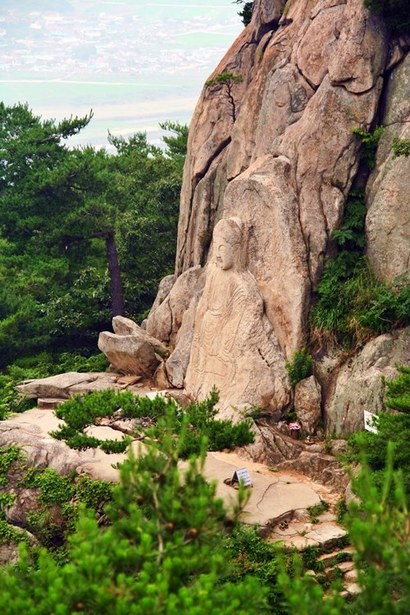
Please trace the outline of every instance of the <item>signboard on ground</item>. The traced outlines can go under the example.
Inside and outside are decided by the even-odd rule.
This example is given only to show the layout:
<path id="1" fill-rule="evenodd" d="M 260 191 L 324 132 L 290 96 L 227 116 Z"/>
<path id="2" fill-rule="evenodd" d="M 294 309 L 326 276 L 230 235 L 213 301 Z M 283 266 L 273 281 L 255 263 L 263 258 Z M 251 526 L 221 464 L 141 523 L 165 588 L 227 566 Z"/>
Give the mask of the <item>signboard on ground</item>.
<path id="1" fill-rule="evenodd" d="M 232 483 L 241 483 L 244 487 L 252 486 L 252 482 L 248 469 L 244 468 L 242 468 L 235 471 L 232 478 Z"/>

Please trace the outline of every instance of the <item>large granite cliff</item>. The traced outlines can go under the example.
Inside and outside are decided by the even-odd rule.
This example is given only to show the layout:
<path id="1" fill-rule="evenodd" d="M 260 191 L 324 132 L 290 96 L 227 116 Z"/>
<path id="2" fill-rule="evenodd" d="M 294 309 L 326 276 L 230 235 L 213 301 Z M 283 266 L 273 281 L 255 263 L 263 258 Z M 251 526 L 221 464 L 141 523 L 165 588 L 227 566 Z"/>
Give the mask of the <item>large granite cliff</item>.
<path id="1" fill-rule="evenodd" d="M 224 57 L 203 89 L 192 120 L 181 200 L 175 275 L 150 314 L 146 330 L 175 350 L 165 364 L 171 385 L 185 387 L 192 396 L 203 397 L 212 380 L 220 390 L 222 411 L 256 403 L 275 416 L 288 407 L 293 395 L 284 362 L 308 342 L 308 319 L 312 298 L 326 259 L 333 254 L 332 232 L 341 225 L 346 200 L 359 171 L 361 141 L 353 130 L 369 130 L 379 123 L 387 126 L 378 150 L 376 166 L 367 183 L 367 222 L 368 257 L 376 275 L 388 281 L 410 268 L 410 229 L 409 198 L 410 158 L 392 156 L 391 145 L 393 137 L 410 138 L 410 71 L 409 40 L 390 36 L 380 18 L 365 9 L 361 0 L 288 0 L 255 0 L 252 20 Z M 343 384 L 353 368 L 339 363 L 335 369 L 317 369 L 322 386 L 322 407 L 331 430 L 348 431 L 360 425 L 361 405 L 350 423 L 346 416 Z M 407 331 L 394 333 L 388 360 L 376 371 L 375 382 L 394 362 L 410 360 L 410 337 Z M 232 233 L 216 240 L 213 231 L 219 220 L 230 221 Z M 233 251 L 235 265 L 226 267 L 218 255 L 218 250 Z M 221 365 L 230 356 L 228 373 Z M 372 389 L 365 378 L 363 388 Z M 239 310 L 246 318 L 236 318 Z"/>

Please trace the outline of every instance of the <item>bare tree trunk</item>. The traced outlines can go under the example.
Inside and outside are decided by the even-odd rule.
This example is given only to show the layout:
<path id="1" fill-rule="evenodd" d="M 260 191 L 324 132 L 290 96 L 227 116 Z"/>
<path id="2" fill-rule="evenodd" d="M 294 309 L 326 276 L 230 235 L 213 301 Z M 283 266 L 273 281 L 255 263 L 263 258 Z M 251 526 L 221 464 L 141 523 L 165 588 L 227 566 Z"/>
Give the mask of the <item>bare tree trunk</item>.
<path id="1" fill-rule="evenodd" d="M 115 240 L 115 233 L 112 231 L 106 235 L 106 246 L 107 262 L 111 285 L 111 292 L 112 314 L 114 316 L 124 314 L 124 306 L 123 291 L 121 277 L 121 273 L 118 259 L 118 255 Z"/>

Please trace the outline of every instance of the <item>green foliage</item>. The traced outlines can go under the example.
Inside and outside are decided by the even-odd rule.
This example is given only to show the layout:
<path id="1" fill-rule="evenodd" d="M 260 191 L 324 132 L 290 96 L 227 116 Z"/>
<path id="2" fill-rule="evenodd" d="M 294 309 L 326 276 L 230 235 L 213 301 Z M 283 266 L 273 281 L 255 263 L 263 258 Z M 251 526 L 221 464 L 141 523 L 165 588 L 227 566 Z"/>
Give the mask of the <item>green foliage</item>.
<path id="1" fill-rule="evenodd" d="M 382 486 L 374 484 L 374 474 L 365 467 L 355 482 L 355 489 L 361 504 L 350 504 L 348 513 L 345 517 L 349 532 L 349 538 L 356 552 L 354 559 L 361 591 L 350 604 L 341 597 L 340 586 L 334 586 L 324 595 L 324 591 L 311 577 L 304 575 L 301 564 L 296 559 L 294 567 L 294 576 L 284 569 L 278 576 L 278 584 L 289 604 L 292 615 L 307 615 L 313 612 L 319 615 L 360 615 L 364 613 L 404 615 L 408 612 L 410 605 L 410 527 L 408 521 L 408 510 L 402 484 L 402 474 L 393 472 L 391 454 Z"/>
<path id="2" fill-rule="evenodd" d="M 224 72 L 217 74 L 214 78 L 207 81 L 205 85 L 208 87 L 213 88 L 213 87 L 222 89 L 226 96 L 229 105 L 232 119 L 235 123 L 236 119 L 236 104 L 234 94 L 234 87 L 243 81 L 242 75 L 226 71 L 222 71 Z"/>
<path id="3" fill-rule="evenodd" d="M 244 25 L 245 26 L 247 26 L 250 22 L 252 18 L 253 7 L 254 3 L 253 1 L 249 2 L 244 0 L 235 0 L 235 4 L 243 5 L 243 7 L 239 12 L 238 10 L 238 14 L 241 18 Z"/>
<path id="4" fill-rule="evenodd" d="M 393 141 L 392 146 L 392 150 L 395 158 L 396 157 L 402 156 L 409 157 L 410 155 L 410 140 L 395 138 Z"/>
<path id="5" fill-rule="evenodd" d="M 8 473 L 13 464 L 21 459 L 21 454 L 20 450 L 17 446 L 13 446 L 5 449 L 0 447 L 0 487 L 6 485 L 8 480 Z"/>
<path id="6" fill-rule="evenodd" d="M 0 367 L 43 349 L 50 351 L 95 347 L 98 331 L 108 328 L 112 312 L 122 313 L 124 303 L 128 315 L 140 315 L 151 305 L 159 280 L 173 269 L 177 218 L 183 164 L 186 151 L 187 128 L 176 122 L 165 122 L 162 127 L 173 134 L 164 137 L 165 149 L 151 146 L 142 132 L 126 140 L 111 137 L 109 142 L 117 148 L 115 154 L 89 147 L 68 149 L 64 142 L 67 137 L 75 134 L 90 121 L 91 115 L 58 122 L 35 116 L 27 105 L 6 106 L 0 103 L 0 258 Z"/>
<path id="7" fill-rule="evenodd" d="M 380 139 L 384 131 L 384 126 L 378 126 L 371 132 L 360 129 L 354 129 L 352 132 L 360 138 L 362 145 L 361 153 L 361 157 L 368 169 L 373 169 L 375 165 L 377 147 Z"/>
<path id="8" fill-rule="evenodd" d="M 95 510 L 102 514 L 104 506 L 112 499 L 112 485 L 105 481 L 96 481 L 86 476 L 77 476 L 73 473 L 62 477 L 58 472 L 50 468 L 43 469 L 32 467 L 19 450 L 15 446 L 4 449 L 0 449 L 0 520 L 4 520 L 6 509 L 10 507 L 20 490 L 30 489 L 32 493 L 36 494 L 36 504 L 27 515 L 27 526 L 30 531 L 42 545 L 54 550 L 64 547 L 68 535 L 74 531 L 75 523 L 78 517 L 80 506 Z M 0 524 L 0 540 L 16 542 L 5 526 Z"/>
<path id="9" fill-rule="evenodd" d="M 294 353 L 290 361 L 286 362 L 286 368 L 288 372 L 291 384 L 294 386 L 300 381 L 312 374 L 313 366 L 313 359 L 311 355 L 310 355 L 304 347 Z"/>
<path id="10" fill-rule="evenodd" d="M 318 559 L 320 555 L 320 550 L 316 547 L 309 546 L 301 552 L 301 556 L 304 570 L 312 570 L 316 572 L 322 572 L 324 567 L 322 562 Z"/>
<path id="11" fill-rule="evenodd" d="M 71 448 L 84 449 L 90 447 L 99 447 L 108 453 L 125 451 L 130 442 L 130 438 L 126 437 L 118 441 L 103 441 L 83 433 L 85 428 L 96 423 L 100 417 L 113 417 L 114 413 L 120 409 L 122 418 L 149 419 L 153 426 L 143 430 L 152 437 L 161 438 L 166 427 L 171 421 L 174 434 L 181 437 L 180 453 L 183 458 L 199 453 L 204 437 L 210 450 L 230 449 L 252 443 L 254 438 L 250 428 L 251 422 L 247 420 L 233 424 L 228 420 L 215 419 L 217 412 L 215 406 L 218 401 L 218 394 L 214 391 L 203 402 L 190 404 L 182 411 L 173 400 L 158 396 L 153 399 L 135 396 L 130 391 L 116 392 L 109 389 L 84 396 L 75 396 L 60 405 L 56 411 L 56 416 L 66 422 L 52 434 L 56 438 L 65 440 Z M 185 430 L 184 425 L 187 420 L 190 429 Z"/>
<path id="12" fill-rule="evenodd" d="M 406 413 L 410 413 L 410 366 L 398 366 L 397 368 L 399 373 L 397 377 L 392 380 L 385 381 L 386 389 L 386 396 L 385 403 L 387 407 Z"/>
<path id="13" fill-rule="evenodd" d="M 353 346 L 366 340 L 372 335 L 383 333 L 410 323 L 410 286 L 405 275 L 396 279 L 392 285 L 380 281 L 373 275 L 363 254 L 365 239 L 364 231 L 365 207 L 363 193 L 353 191 L 347 200 L 344 220 L 340 229 L 332 235 L 339 248 L 337 255 L 326 263 L 324 270 L 317 289 L 317 300 L 313 306 L 310 318 L 314 336 L 320 341 L 324 334 L 343 346 Z"/>
<path id="14" fill-rule="evenodd" d="M 11 526 L 4 520 L 0 518 L 0 545 L 5 544 L 12 543 L 16 544 L 28 542 L 27 536 L 24 533 L 20 532 Z"/>
<path id="15" fill-rule="evenodd" d="M 309 516 L 310 514 L 310 519 L 312 523 L 316 523 L 319 521 L 318 517 L 324 512 L 325 512 L 329 509 L 329 505 L 325 500 L 321 500 L 320 503 L 309 508 L 308 507 Z"/>
<path id="16" fill-rule="evenodd" d="M 386 405 L 400 412 L 395 413 L 383 412 L 379 414 L 377 425 L 377 433 L 364 431 L 353 434 L 349 440 L 350 452 L 354 460 L 359 461 L 364 457 L 369 467 L 374 473 L 374 481 L 380 488 L 384 485 L 389 446 L 393 448 L 394 458 L 391 464 L 393 469 L 399 470 L 403 473 L 402 486 L 407 498 L 410 502 L 410 450 L 408 446 L 410 435 L 410 367 L 399 367 L 399 375 L 391 381 L 386 383 Z"/>
<path id="17" fill-rule="evenodd" d="M 231 562 L 230 570 L 222 576 L 222 580 L 236 583 L 241 582 L 248 577 L 255 577 L 268 591 L 267 597 L 269 611 L 278 615 L 284 615 L 289 613 L 286 601 L 277 584 L 277 577 L 281 568 L 281 561 L 286 563 L 286 557 L 279 545 L 266 542 L 259 535 L 254 527 L 243 526 L 238 527 L 226 539 L 224 545 L 227 561 Z M 247 613 L 251 613 L 251 604 Z"/>
<path id="18" fill-rule="evenodd" d="M 210 87 L 221 84 L 231 86 L 236 83 L 239 83 L 243 81 L 242 75 L 236 74 L 228 71 L 224 71 L 221 73 L 217 74 L 214 78 L 207 81 L 206 86 Z"/>
<path id="19" fill-rule="evenodd" d="M 204 458 L 204 449 L 199 460 L 191 460 L 184 473 L 179 466 L 179 444 L 169 428 L 163 438 L 160 451 L 154 441 L 148 446 L 147 455 L 136 460 L 132 458 L 121 467 L 121 485 L 114 489 L 114 498 L 108 512 L 112 525 L 101 529 L 93 517 L 82 514 L 76 531 L 69 541 L 69 562 L 59 566 L 45 550 L 41 552 L 34 566 L 25 550 L 16 570 L 4 569 L 0 589 L 0 599 L 5 615 L 11 615 L 23 612 L 41 614 L 58 613 L 62 615 L 78 611 L 89 613 L 175 614 L 180 613 L 204 614 L 209 613 L 248 614 L 250 604 L 254 614 L 265 612 L 265 591 L 253 576 L 233 583 L 223 579 L 227 572 L 227 561 L 220 543 L 236 520 L 237 512 L 228 516 L 221 501 L 215 498 L 215 485 L 207 483 L 201 474 Z"/>
<path id="20" fill-rule="evenodd" d="M 395 34 L 405 34 L 410 32 L 410 25 L 409 0 L 364 0 L 365 6 L 375 13 L 380 14 L 388 28 Z"/>

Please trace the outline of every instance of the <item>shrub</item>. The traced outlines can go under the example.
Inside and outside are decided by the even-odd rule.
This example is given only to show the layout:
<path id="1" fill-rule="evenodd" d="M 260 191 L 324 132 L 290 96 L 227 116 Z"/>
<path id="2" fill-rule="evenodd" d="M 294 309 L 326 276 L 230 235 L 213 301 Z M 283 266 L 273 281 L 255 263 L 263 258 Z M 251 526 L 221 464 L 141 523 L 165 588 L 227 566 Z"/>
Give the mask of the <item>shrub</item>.
<path id="1" fill-rule="evenodd" d="M 227 561 L 222 546 L 224 538 L 235 524 L 244 494 L 240 492 L 236 512 L 227 513 L 221 501 L 215 498 L 216 485 L 207 483 L 202 474 L 205 451 L 202 447 L 200 459 L 190 461 L 184 473 L 179 466 L 179 443 L 170 424 L 159 445 L 150 441 L 146 455 L 138 459 L 132 458 L 121 467 L 121 484 L 114 489 L 114 497 L 107 514 L 113 525 L 101 529 L 93 517 L 82 513 L 75 534 L 70 538 L 68 553 L 69 562 L 58 565 L 46 550 L 42 550 L 35 565 L 24 548 L 22 552 L 22 559 L 17 568 L 4 570 L 0 587 L 0 601 L 4 615 L 18 614 L 25 612 L 46 615 L 53 613 L 64 615 L 80 611 L 87 613 L 131 613 L 135 615 L 191 613 L 201 615 L 209 613 L 244 614 L 251 610 L 254 615 L 266 612 L 266 591 L 254 577 L 248 576 L 235 583 L 223 578 L 227 572 Z"/>
<path id="2" fill-rule="evenodd" d="M 363 255 L 365 243 L 364 224 L 366 210 L 362 192 L 352 192 L 347 200 L 343 224 L 340 229 L 334 232 L 333 237 L 339 248 L 338 254 L 326 264 L 316 291 L 317 299 L 313 305 L 310 317 L 314 337 L 319 340 L 324 336 L 334 340 L 341 345 L 349 347 L 365 341 L 375 334 L 380 334 L 410 323 L 410 287 L 406 274 L 398 278 L 391 284 L 382 282 L 375 277 Z"/>
<path id="3" fill-rule="evenodd" d="M 313 366 L 313 357 L 303 348 L 294 353 L 290 361 L 286 362 L 286 366 L 292 386 L 294 386 L 300 381 L 312 374 Z"/>
<path id="4" fill-rule="evenodd" d="M 409 157 L 410 155 L 410 140 L 395 138 L 393 141 L 392 146 L 392 150 L 395 158 L 396 157 L 402 156 Z"/>
<path id="5" fill-rule="evenodd" d="M 173 400 L 158 396 L 153 399 L 135 396 L 130 391 L 116 392 L 109 389 L 84 396 L 75 396 L 59 406 L 56 411 L 57 417 L 65 421 L 65 425 L 60 426 L 52 435 L 56 438 L 65 440 L 70 447 L 80 449 L 100 447 L 107 453 L 125 451 L 131 440 L 128 436 L 118 441 L 105 441 L 85 434 L 83 429 L 94 424 L 100 417 L 113 417 L 114 413 L 121 409 L 121 417 L 128 418 L 150 419 L 151 427 L 140 428 L 153 438 L 161 438 L 166 425 L 171 420 L 175 436 L 181 436 L 182 443 L 180 449 L 181 457 L 186 458 L 193 454 L 199 454 L 202 441 L 206 437 L 208 450 L 217 450 L 230 449 L 251 443 L 254 439 L 249 419 L 234 424 L 229 420 L 220 420 L 216 418 L 217 411 L 215 407 L 218 401 L 218 395 L 215 390 L 202 402 L 190 404 L 182 411 Z M 186 419 L 189 429 L 182 429 Z"/>
<path id="6" fill-rule="evenodd" d="M 248 2 L 244 0 L 235 0 L 236 4 L 243 5 L 243 6 L 242 10 L 238 12 L 238 14 L 241 18 L 244 25 L 245 26 L 247 26 L 250 22 L 252 18 L 253 7 L 254 3 L 253 1 L 249 2 Z"/>
<path id="7" fill-rule="evenodd" d="M 380 139 L 384 131 L 384 126 L 377 126 L 372 132 L 360 129 L 354 129 L 352 132 L 360 138 L 362 145 L 361 154 L 361 158 L 367 167 L 369 169 L 373 169 L 375 165 L 377 148 Z"/>
<path id="8" fill-rule="evenodd" d="M 410 367 L 399 367 L 399 376 L 386 384 L 386 405 L 400 411 L 394 414 L 387 412 L 380 413 L 377 425 L 377 433 L 364 431 L 353 434 L 349 440 L 350 451 L 354 460 L 359 461 L 364 457 L 369 467 L 374 473 L 374 481 L 380 488 L 384 483 L 384 478 L 386 469 L 388 448 L 392 447 L 394 454 L 393 469 L 401 470 L 403 474 L 403 489 L 410 503 L 410 450 L 408 443 L 410 436 Z"/>

